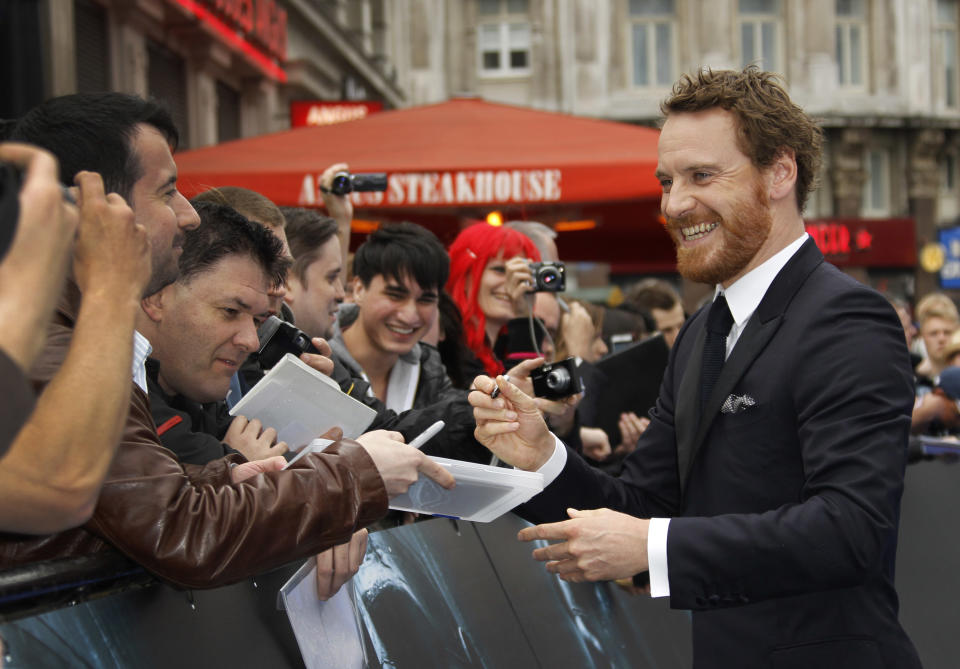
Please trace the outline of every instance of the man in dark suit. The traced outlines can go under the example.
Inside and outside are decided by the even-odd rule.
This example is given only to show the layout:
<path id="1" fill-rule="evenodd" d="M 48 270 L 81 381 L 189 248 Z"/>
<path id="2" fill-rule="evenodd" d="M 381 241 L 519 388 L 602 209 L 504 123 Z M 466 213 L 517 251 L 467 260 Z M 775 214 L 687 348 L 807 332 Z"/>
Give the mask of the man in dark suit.
<path id="1" fill-rule="evenodd" d="M 691 279 L 716 285 L 715 301 L 692 317 L 678 335 L 649 426 L 617 479 L 587 466 L 548 433 L 531 399 L 505 379 L 478 377 L 471 398 L 477 420 L 477 437 L 502 459 L 523 469 L 543 471 L 548 486 L 521 511 L 529 520 L 548 523 L 523 530 L 519 538 L 556 540 L 533 554 L 566 581 L 622 579 L 649 570 L 652 596 L 670 596 L 672 607 L 692 609 L 696 667 L 824 667 L 864 668 L 921 666 L 915 650 L 897 621 L 894 564 L 912 396 L 911 371 L 899 321 L 884 298 L 828 265 L 804 229 L 801 211 L 819 170 L 822 134 L 770 74 L 750 68 L 742 72 L 703 72 L 682 78 L 661 108 L 666 117 L 659 143 L 658 176 L 663 186 L 661 209 L 677 247 L 679 272 Z M 495 383 L 503 391 L 497 400 L 489 397 Z"/>

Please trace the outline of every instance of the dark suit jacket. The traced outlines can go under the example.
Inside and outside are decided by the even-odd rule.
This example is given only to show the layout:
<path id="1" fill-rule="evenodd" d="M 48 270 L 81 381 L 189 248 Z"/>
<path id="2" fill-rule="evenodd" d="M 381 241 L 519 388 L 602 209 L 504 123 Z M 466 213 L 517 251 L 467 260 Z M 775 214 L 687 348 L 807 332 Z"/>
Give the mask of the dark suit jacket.
<path id="1" fill-rule="evenodd" d="M 565 508 L 610 508 L 641 517 L 671 517 L 667 548 L 672 607 L 693 609 L 694 654 L 696 667 L 767 667 L 842 668 L 919 667 L 916 652 L 897 621 L 898 600 L 893 585 L 899 511 L 913 394 L 911 372 L 900 323 L 884 298 L 827 264 L 811 239 L 806 242 L 777 276 L 732 351 L 701 417 L 699 391 L 706 308 L 693 316 L 678 336 L 648 428 L 618 479 L 593 470 L 571 452 L 560 476 L 521 513 L 534 522 L 563 520 Z"/>

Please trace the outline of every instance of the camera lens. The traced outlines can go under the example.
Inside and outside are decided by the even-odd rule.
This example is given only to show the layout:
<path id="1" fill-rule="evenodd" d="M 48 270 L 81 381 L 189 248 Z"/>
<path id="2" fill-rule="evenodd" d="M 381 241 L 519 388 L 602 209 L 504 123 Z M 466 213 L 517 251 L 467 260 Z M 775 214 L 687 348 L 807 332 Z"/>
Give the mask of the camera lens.
<path id="1" fill-rule="evenodd" d="M 570 374 L 566 368 L 561 367 L 548 372 L 545 378 L 545 383 L 550 390 L 556 392 L 563 392 L 568 388 L 571 381 Z"/>
<path id="2" fill-rule="evenodd" d="M 331 188 L 331 192 L 337 195 L 345 195 L 353 191 L 351 178 L 350 174 L 345 172 L 340 172 L 335 175 L 332 181 Z"/>
<path id="3" fill-rule="evenodd" d="M 549 287 L 555 284 L 559 280 L 559 276 L 556 270 L 544 268 L 539 274 L 539 278 L 542 285 Z"/>

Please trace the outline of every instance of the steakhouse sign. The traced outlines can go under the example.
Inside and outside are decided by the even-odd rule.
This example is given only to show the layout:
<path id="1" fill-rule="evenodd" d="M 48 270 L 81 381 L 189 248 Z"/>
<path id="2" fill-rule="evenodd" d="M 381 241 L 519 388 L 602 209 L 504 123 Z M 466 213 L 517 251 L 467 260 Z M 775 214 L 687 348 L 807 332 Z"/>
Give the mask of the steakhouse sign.
<path id="1" fill-rule="evenodd" d="M 560 201 L 562 194 L 562 173 L 560 169 L 533 169 L 529 170 L 491 170 L 440 172 L 404 172 L 388 174 L 388 189 L 384 192 L 352 193 L 351 198 L 355 206 L 369 207 L 416 206 L 451 206 L 551 202 Z M 322 200 L 318 191 L 319 175 L 308 174 L 303 177 L 299 200 L 299 205 L 314 205 Z"/>

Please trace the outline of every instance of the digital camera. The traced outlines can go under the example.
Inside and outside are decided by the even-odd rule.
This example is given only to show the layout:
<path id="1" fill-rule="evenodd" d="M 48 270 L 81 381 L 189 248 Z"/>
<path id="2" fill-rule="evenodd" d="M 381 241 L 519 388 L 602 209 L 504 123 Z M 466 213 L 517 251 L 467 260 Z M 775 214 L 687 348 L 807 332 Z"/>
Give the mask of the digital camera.
<path id="1" fill-rule="evenodd" d="M 320 353 L 312 344 L 309 336 L 295 326 L 275 316 L 270 316 L 263 322 L 258 330 L 258 335 L 260 346 L 257 356 L 261 368 L 265 370 L 270 369 L 280 361 L 286 353 L 291 353 L 298 357 L 303 353 Z"/>
<path id="2" fill-rule="evenodd" d="M 568 358 L 554 363 L 548 363 L 532 371 L 530 375 L 535 396 L 552 400 L 561 399 L 583 391 L 583 383 L 574 358 Z"/>
<path id="3" fill-rule="evenodd" d="M 333 178 L 330 190 L 333 194 L 340 196 L 346 195 L 355 191 L 359 192 L 384 191 L 387 189 L 387 177 L 386 173 L 363 173 L 351 174 L 347 172 L 337 172 Z"/>
<path id="4" fill-rule="evenodd" d="M 565 289 L 565 267 L 564 263 L 557 261 L 544 261 L 542 262 L 530 262 L 529 266 L 534 277 L 534 285 L 530 292 L 563 292 Z"/>

